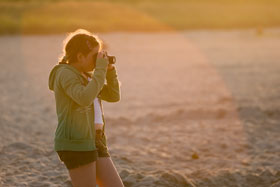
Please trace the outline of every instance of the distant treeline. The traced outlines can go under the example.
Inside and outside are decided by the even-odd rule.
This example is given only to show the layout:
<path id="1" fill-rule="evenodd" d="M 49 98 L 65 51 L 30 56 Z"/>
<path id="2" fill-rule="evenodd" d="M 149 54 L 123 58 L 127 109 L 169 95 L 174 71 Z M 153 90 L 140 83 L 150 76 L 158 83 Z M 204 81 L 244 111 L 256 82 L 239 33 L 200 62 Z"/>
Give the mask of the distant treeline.
<path id="1" fill-rule="evenodd" d="M 142 31 L 146 32 L 155 31 L 183 30 L 188 29 L 224 29 L 247 28 L 259 28 L 280 26 L 280 0 L 183 0 L 0 0 L 0 34 L 48 34 L 63 33 L 72 31 L 78 28 L 84 28 L 96 32 L 129 31 Z"/>

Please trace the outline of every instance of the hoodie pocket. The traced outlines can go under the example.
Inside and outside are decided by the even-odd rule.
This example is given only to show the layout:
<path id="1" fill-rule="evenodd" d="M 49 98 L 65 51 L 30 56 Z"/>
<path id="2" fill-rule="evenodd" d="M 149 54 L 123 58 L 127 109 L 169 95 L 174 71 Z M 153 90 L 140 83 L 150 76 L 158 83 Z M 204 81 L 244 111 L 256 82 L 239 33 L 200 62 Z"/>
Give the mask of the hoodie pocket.
<path id="1" fill-rule="evenodd" d="M 89 139 L 90 137 L 90 131 L 88 123 L 88 118 L 87 116 L 89 112 L 88 111 L 89 109 L 85 107 L 80 107 L 73 112 L 72 116 L 70 132 L 70 139 L 72 140 Z"/>

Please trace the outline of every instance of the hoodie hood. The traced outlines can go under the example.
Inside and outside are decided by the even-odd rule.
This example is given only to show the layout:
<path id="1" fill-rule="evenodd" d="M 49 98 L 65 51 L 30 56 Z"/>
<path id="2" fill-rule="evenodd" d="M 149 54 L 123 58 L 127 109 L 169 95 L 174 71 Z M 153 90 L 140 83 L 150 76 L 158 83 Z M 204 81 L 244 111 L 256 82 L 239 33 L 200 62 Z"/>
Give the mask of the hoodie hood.
<path id="1" fill-rule="evenodd" d="M 51 71 L 49 77 L 49 89 L 53 91 L 54 90 L 54 86 L 56 78 L 56 77 L 58 73 L 61 69 L 66 68 L 72 71 L 80 76 L 84 78 L 77 69 L 70 65 L 66 64 L 57 64 L 59 65 L 55 65 Z M 88 72 L 86 73 L 88 77 L 91 77 L 93 74 L 93 72 Z"/>
<path id="2" fill-rule="evenodd" d="M 54 84 L 56 76 L 56 74 L 58 70 L 59 69 L 64 66 L 62 65 L 64 64 L 61 64 L 54 66 L 50 73 L 49 78 L 49 83 L 48 81 L 49 87 L 49 89 L 53 91 L 54 89 Z"/>
<path id="3" fill-rule="evenodd" d="M 49 76 L 49 80 L 48 85 L 49 83 L 49 89 L 53 91 L 54 89 L 54 85 L 58 71 L 62 68 L 65 68 L 70 69 L 75 72 L 79 72 L 76 70 L 75 69 L 75 68 L 67 64 L 57 64 L 59 65 L 55 65 L 52 69 Z"/>

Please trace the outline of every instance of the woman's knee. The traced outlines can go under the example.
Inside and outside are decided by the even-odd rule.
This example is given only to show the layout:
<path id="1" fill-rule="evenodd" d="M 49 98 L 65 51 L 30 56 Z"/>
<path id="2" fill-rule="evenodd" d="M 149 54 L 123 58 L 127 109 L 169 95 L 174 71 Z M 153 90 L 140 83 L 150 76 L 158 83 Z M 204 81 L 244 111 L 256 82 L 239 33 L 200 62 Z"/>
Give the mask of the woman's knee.
<path id="1" fill-rule="evenodd" d="M 69 172 L 69 173 L 73 187 L 86 187 L 90 186 L 95 187 L 96 185 L 96 163 L 95 161 L 88 164 L 81 166 L 80 167 L 68 170 Z"/>
<path id="2" fill-rule="evenodd" d="M 98 182 L 101 187 L 124 187 L 123 183 L 112 160 L 111 161 L 111 157 L 102 157 L 97 160 L 97 166 L 96 175 Z"/>

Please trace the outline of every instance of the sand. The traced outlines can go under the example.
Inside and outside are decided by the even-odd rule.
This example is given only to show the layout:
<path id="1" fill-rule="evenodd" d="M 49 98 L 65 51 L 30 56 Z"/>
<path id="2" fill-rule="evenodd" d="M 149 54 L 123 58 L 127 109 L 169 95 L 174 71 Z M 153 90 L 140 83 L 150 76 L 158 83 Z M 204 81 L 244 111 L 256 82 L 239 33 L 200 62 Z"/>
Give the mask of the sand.
<path id="1" fill-rule="evenodd" d="M 117 56 L 117 68 L 121 85 L 121 101 L 117 103 L 103 103 L 106 123 L 106 132 L 109 150 L 120 175 L 126 187 L 159 186 L 203 186 L 215 187 L 230 186 L 271 186 L 275 187 L 280 185 L 280 140 L 279 135 L 280 107 L 280 29 L 266 29 L 261 36 L 254 30 L 212 31 L 196 31 L 161 33 L 113 33 L 99 34 L 109 47 L 109 54 Z M 67 170 L 53 150 L 53 140 L 57 122 L 53 92 L 48 90 L 48 76 L 51 69 L 56 63 L 61 52 L 64 35 L 52 35 L 48 36 L 32 35 L 30 36 L 0 36 L 0 82 L 1 86 L 0 109 L 0 185 L 5 186 L 72 186 Z"/>

